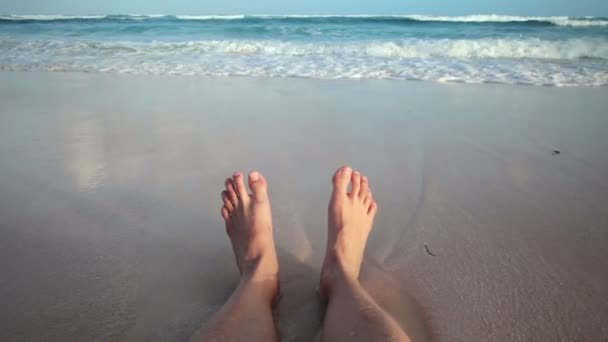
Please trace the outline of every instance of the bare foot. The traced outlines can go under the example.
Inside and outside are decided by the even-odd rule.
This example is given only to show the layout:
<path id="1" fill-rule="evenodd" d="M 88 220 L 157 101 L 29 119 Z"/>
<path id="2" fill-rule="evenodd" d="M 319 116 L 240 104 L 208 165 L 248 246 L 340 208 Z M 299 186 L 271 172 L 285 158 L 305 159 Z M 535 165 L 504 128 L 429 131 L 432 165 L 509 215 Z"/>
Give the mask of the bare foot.
<path id="1" fill-rule="evenodd" d="M 271 208 L 267 192 L 267 183 L 264 177 L 258 172 L 254 171 L 249 174 L 249 186 L 252 192 L 249 193 L 244 183 L 243 173 L 237 172 L 225 181 L 226 190 L 222 192 L 223 205 L 221 213 L 226 225 L 226 230 L 231 242 L 241 276 L 241 282 L 251 282 L 263 285 L 271 300 L 275 299 L 279 293 L 278 276 L 278 262 L 274 242 L 272 228 Z"/>
<path id="2" fill-rule="evenodd" d="M 326 254 L 321 275 L 321 295 L 326 296 L 331 290 L 331 286 L 337 277 L 358 278 L 367 240 L 373 225 L 373 221 L 377 211 L 377 205 L 373 199 L 367 177 L 363 176 L 358 172 L 353 172 L 350 167 L 342 167 L 336 171 L 333 177 L 333 192 L 329 203 L 328 214 L 328 233 Z M 351 191 L 347 192 L 349 183 L 351 183 Z"/>

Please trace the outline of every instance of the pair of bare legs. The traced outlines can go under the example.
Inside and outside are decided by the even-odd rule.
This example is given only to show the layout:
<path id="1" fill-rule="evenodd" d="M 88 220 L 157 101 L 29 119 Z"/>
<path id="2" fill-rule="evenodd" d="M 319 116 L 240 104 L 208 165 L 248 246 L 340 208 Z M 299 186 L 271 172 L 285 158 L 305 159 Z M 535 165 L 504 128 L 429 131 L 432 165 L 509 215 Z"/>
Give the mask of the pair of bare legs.
<path id="1" fill-rule="evenodd" d="M 384 311 L 361 286 L 358 279 L 365 248 L 377 209 L 367 178 L 349 167 L 342 167 L 333 175 L 333 189 L 328 210 L 328 232 L 326 254 L 320 278 L 320 290 L 327 304 L 321 337 L 322 341 L 410 341 L 408 335 L 391 316 Z M 193 341 L 276 341 L 278 337 L 272 314 L 272 308 L 279 295 L 279 267 L 272 232 L 271 208 L 267 192 L 267 182 L 259 172 L 249 173 L 249 192 L 246 187 L 243 174 L 237 172 L 225 181 L 226 190 L 222 192 L 223 206 L 221 211 L 241 275 L 239 285 L 227 302 L 206 327 L 202 329 L 192 337 Z"/>

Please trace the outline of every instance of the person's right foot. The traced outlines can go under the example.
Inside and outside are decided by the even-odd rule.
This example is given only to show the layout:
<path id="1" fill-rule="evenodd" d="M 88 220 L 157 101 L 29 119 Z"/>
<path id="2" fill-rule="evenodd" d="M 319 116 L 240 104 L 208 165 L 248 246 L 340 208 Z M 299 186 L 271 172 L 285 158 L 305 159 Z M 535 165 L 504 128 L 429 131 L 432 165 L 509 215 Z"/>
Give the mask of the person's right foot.
<path id="1" fill-rule="evenodd" d="M 263 284 L 272 300 L 277 297 L 279 289 L 278 272 L 278 262 L 273 238 L 271 209 L 267 191 L 267 183 L 264 177 L 258 172 L 249 173 L 249 186 L 252 193 L 248 192 L 244 182 L 244 176 L 239 171 L 225 181 L 226 190 L 222 191 L 223 206 L 220 212 L 225 221 L 227 234 L 230 238 L 242 281 L 252 281 L 259 284 Z"/>
<path id="2" fill-rule="evenodd" d="M 320 290 L 322 295 L 326 296 L 331 290 L 331 288 L 337 277 L 358 278 L 368 237 L 373 225 L 373 221 L 378 208 L 372 196 L 367 177 L 363 176 L 358 172 L 353 172 L 350 167 L 342 167 L 336 171 L 333 177 L 333 192 L 329 203 L 328 214 L 328 233 L 326 254 L 321 274 Z M 351 192 L 347 191 L 349 183 L 351 183 Z"/>

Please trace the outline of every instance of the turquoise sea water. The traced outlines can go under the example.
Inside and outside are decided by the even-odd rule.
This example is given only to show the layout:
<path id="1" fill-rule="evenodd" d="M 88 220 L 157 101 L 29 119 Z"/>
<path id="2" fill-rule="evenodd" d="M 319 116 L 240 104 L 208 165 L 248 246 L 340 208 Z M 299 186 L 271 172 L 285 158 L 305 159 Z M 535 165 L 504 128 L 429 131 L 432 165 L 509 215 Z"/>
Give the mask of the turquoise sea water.
<path id="1" fill-rule="evenodd" d="M 0 70 L 25 71 L 34 70 L 114 73 L 281 77 L 306 77 L 326 79 L 404 79 L 449 82 L 484 82 L 558 86 L 608 85 L 608 18 L 526 17 L 487 15 L 457 17 L 401 16 L 168 16 L 118 15 L 96 16 L 26 16 L 0 15 Z"/>

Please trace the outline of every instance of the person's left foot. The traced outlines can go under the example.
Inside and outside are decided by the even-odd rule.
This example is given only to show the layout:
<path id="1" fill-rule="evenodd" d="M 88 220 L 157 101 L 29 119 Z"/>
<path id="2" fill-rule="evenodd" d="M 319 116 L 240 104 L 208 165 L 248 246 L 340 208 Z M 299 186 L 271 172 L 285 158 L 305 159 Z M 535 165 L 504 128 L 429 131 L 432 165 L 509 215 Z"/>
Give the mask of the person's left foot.
<path id="1" fill-rule="evenodd" d="M 251 281 L 264 284 L 268 288 L 273 299 L 278 295 L 279 288 L 278 283 L 278 262 L 274 242 L 272 228 L 271 208 L 267 192 L 267 183 L 264 177 L 258 172 L 254 171 L 249 174 L 249 186 L 252 192 L 249 193 L 244 183 L 244 175 L 237 171 L 232 178 L 227 178 L 225 184 L 226 190 L 222 191 L 223 206 L 220 212 L 225 221 L 226 230 L 231 242 L 241 276 L 242 281 Z"/>

